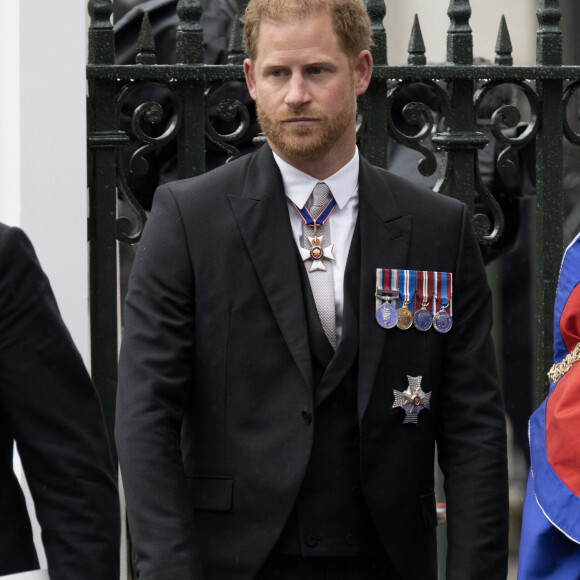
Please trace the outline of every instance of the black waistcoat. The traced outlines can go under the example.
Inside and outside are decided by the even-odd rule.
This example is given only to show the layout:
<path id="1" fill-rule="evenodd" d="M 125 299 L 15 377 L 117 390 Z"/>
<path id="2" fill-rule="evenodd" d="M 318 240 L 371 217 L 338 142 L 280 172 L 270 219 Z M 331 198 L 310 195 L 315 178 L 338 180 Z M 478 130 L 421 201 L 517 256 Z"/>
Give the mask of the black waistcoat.
<path id="1" fill-rule="evenodd" d="M 314 436 L 311 456 L 299 495 L 275 551 L 279 553 L 317 557 L 326 556 L 354 556 L 379 553 L 379 542 L 362 493 L 360 482 L 360 460 L 357 409 L 358 312 L 360 276 L 360 237 L 357 225 L 349 254 L 345 278 L 345 294 L 342 338 L 335 353 L 325 335 L 315 305 L 306 272 L 303 267 L 303 289 L 306 305 L 315 389 Z"/>

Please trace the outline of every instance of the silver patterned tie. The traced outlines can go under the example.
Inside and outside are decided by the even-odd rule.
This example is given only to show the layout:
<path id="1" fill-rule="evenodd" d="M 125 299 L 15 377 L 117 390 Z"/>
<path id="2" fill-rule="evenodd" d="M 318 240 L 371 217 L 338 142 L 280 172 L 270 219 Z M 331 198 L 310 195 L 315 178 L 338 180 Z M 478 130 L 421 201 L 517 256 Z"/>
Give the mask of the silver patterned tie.
<path id="1" fill-rule="evenodd" d="M 309 261 L 305 262 L 317 310 L 325 333 L 332 346 L 336 349 L 336 319 L 333 274 L 333 260 L 322 257 L 323 269 L 314 269 Z M 320 181 L 315 187 L 307 203 L 311 216 L 316 219 L 332 199 L 332 195 L 328 186 Z M 327 249 L 327 254 L 332 257 L 329 219 L 323 226 L 317 226 L 316 232 L 321 241 L 321 246 Z M 310 240 L 314 233 L 314 228 L 303 223 L 302 232 L 302 246 L 309 251 L 313 248 Z"/>

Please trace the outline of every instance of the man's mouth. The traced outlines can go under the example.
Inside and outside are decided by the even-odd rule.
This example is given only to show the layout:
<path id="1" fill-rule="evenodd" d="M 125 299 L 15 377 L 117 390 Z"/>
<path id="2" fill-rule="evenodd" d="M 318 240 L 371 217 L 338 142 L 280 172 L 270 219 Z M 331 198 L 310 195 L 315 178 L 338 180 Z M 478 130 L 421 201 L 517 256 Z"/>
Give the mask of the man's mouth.
<path id="1" fill-rule="evenodd" d="M 286 123 L 294 125 L 308 125 L 314 123 L 318 121 L 318 119 L 313 117 L 293 117 L 285 119 L 284 119 L 283 123 Z"/>

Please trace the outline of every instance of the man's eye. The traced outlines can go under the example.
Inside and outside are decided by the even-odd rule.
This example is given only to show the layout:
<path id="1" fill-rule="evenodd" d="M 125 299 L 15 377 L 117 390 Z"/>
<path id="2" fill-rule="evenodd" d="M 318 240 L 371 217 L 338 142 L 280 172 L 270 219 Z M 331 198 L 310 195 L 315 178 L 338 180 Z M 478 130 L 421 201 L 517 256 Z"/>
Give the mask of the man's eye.
<path id="1" fill-rule="evenodd" d="M 324 70 L 320 67 L 312 67 L 310 70 L 311 74 L 318 75 L 322 73 L 323 71 Z"/>

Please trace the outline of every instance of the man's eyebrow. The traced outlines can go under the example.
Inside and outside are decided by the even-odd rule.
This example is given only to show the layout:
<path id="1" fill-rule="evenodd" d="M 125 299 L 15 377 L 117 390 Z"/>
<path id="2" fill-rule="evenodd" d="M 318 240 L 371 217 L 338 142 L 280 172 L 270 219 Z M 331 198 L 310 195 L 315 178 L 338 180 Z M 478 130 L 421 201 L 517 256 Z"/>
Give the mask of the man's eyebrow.
<path id="1" fill-rule="evenodd" d="M 317 60 L 310 62 L 309 62 L 304 66 L 309 67 L 324 67 L 333 66 L 333 62 L 331 60 L 327 59 L 317 59 Z"/>
<path id="2" fill-rule="evenodd" d="M 277 61 L 266 61 L 262 64 L 262 68 L 266 69 L 271 68 L 281 68 L 289 66 Z"/>
<path id="3" fill-rule="evenodd" d="M 330 66 L 333 66 L 333 63 L 331 59 L 323 58 L 318 58 L 311 61 L 306 62 L 301 64 L 301 68 Z M 282 68 L 292 68 L 292 65 L 290 64 L 272 60 L 273 61 L 265 61 L 262 66 L 263 69 Z"/>

